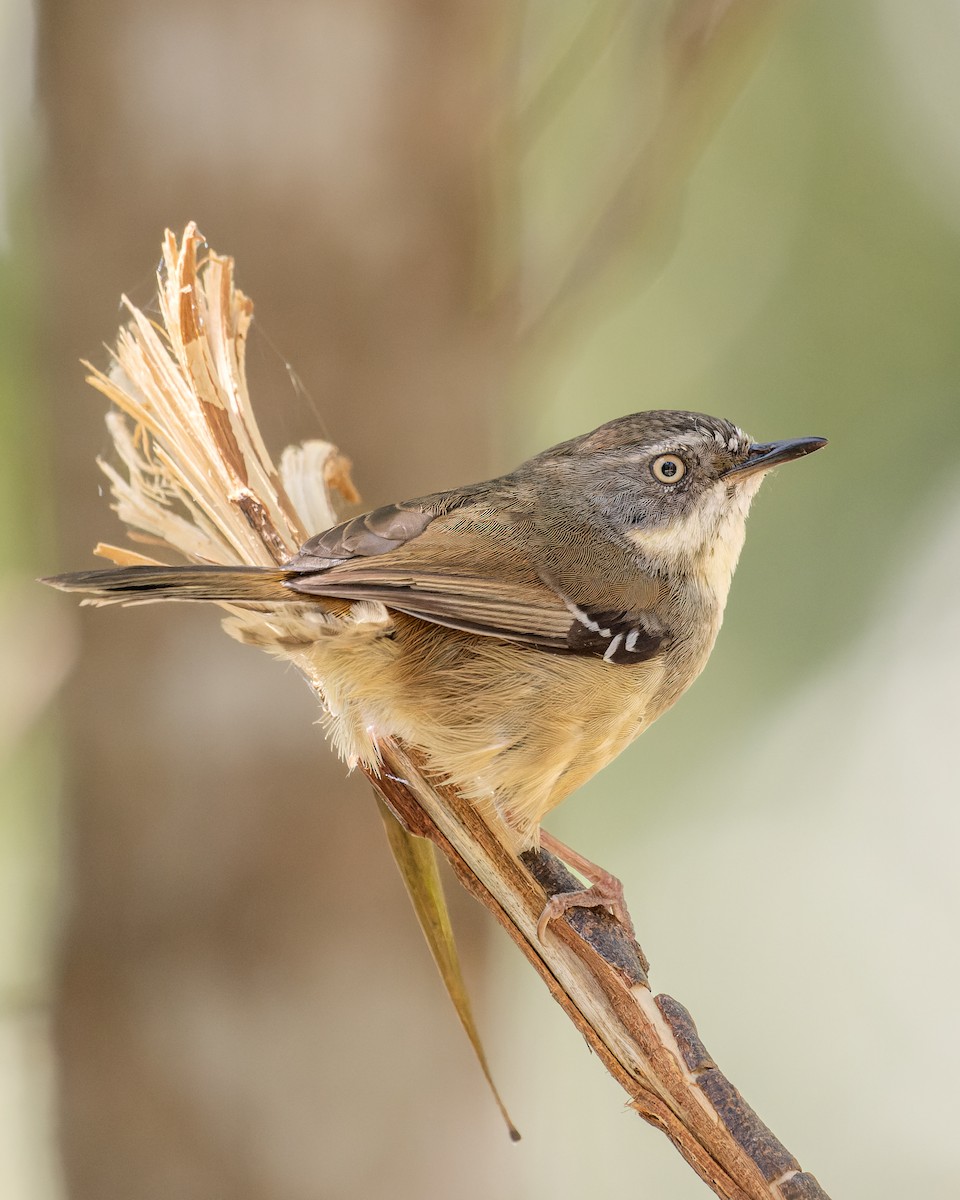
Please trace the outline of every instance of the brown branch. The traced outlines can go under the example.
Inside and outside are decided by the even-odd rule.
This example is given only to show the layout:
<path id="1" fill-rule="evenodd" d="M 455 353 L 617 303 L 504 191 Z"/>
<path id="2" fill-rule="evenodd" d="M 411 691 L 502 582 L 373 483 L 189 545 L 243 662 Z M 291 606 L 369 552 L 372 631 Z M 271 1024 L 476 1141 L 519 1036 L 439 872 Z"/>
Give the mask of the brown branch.
<path id="1" fill-rule="evenodd" d="M 651 994 L 643 954 L 610 914 L 598 909 L 575 909 L 553 924 L 545 944 L 538 941 L 535 929 L 547 895 L 583 887 L 555 857 L 545 853 L 526 855 L 522 864 L 508 852 L 471 804 L 447 787 L 430 782 L 411 751 L 395 742 L 383 743 L 384 769 L 381 777 L 367 776 L 393 812 L 413 834 L 430 839 L 448 860 L 462 885 L 495 915 L 606 1068 L 628 1094 L 630 1105 L 648 1122 L 661 1129 L 718 1197 L 741 1200 L 826 1200 L 826 1194 L 764 1124 L 710 1058 L 686 1009 L 670 996 Z"/>

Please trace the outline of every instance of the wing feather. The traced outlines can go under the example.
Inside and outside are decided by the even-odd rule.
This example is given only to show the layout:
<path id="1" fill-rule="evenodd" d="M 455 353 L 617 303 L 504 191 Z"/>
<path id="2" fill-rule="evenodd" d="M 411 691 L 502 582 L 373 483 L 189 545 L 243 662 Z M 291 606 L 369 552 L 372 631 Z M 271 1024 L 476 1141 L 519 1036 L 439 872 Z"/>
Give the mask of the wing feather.
<path id="1" fill-rule="evenodd" d="M 408 615 L 454 629 L 517 642 L 547 650 L 605 656 L 610 662 L 641 662 L 657 654 L 667 634 L 649 612 L 611 611 L 621 595 L 582 563 L 569 581 L 558 576 L 521 496 L 506 504 L 503 496 L 489 497 L 480 486 L 472 492 L 448 493 L 374 510 L 310 539 L 286 567 L 286 587 L 297 593 L 352 600 L 375 600 Z M 634 598 L 653 598 L 661 584 L 651 579 L 647 587 L 634 565 L 619 589 Z M 568 553 L 579 563 L 577 549 L 585 539 L 571 531 Z M 583 591 L 592 581 L 597 588 L 596 603 L 590 604 Z M 602 623 L 591 616 L 596 610 L 605 616 Z"/>
<path id="2" fill-rule="evenodd" d="M 341 572 L 334 570 L 288 580 L 287 586 L 297 592 L 356 600 L 377 600 L 396 610 L 449 627 L 558 650 L 569 649 L 569 634 L 573 623 L 570 612 L 559 597 L 544 585 L 537 586 L 463 575 L 441 575 L 423 572 L 413 576 L 408 573 L 383 570 Z"/>

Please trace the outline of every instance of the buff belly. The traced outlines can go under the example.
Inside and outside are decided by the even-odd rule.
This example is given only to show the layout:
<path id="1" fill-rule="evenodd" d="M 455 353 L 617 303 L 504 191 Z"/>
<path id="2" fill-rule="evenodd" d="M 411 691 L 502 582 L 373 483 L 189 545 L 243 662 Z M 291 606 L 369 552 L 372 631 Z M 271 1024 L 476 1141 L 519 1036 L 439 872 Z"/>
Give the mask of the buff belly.
<path id="1" fill-rule="evenodd" d="M 662 659 L 623 668 L 595 658 L 553 654 L 489 638 L 455 632 L 371 606 L 370 620 L 357 620 L 331 637 L 321 638 L 303 651 L 329 714 L 327 723 L 334 744 L 346 761 L 376 767 L 376 740 L 394 736 L 421 750 L 431 771 L 475 802 L 518 852 L 538 845 L 540 823 L 547 812 L 615 757 L 663 710 L 657 699 L 665 691 Z"/>

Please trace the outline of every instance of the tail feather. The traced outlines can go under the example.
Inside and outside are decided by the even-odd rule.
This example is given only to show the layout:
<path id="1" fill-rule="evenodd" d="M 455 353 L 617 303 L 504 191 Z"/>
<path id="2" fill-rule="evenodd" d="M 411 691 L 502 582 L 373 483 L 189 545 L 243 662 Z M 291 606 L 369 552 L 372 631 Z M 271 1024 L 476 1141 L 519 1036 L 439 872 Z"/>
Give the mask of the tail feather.
<path id="1" fill-rule="evenodd" d="M 282 569 L 268 568 L 189 565 L 177 567 L 157 566 L 137 566 L 77 572 L 45 578 L 39 581 L 62 590 L 84 592 L 103 602 L 130 602 L 154 600 L 174 600 L 256 602 L 290 602 L 300 599 L 285 586 L 285 581 L 295 574 Z"/>

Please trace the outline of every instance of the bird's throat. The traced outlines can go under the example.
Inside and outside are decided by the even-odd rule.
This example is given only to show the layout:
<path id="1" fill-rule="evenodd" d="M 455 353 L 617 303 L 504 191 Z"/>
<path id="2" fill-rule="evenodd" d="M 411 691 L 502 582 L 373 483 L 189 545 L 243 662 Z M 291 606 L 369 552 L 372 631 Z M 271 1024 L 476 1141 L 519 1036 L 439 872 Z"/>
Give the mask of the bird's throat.
<path id="1" fill-rule="evenodd" d="M 667 525 L 652 529 L 637 529 L 628 535 L 644 561 L 660 573 L 694 582 L 722 612 L 745 538 L 745 525 L 751 502 L 761 480 L 744 479 L 742 486 L 731 487 L 720 481 L 701 497 L 695 509 Z"/>

